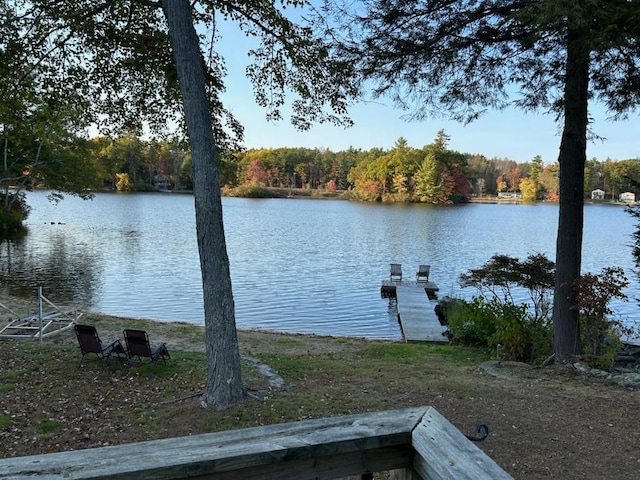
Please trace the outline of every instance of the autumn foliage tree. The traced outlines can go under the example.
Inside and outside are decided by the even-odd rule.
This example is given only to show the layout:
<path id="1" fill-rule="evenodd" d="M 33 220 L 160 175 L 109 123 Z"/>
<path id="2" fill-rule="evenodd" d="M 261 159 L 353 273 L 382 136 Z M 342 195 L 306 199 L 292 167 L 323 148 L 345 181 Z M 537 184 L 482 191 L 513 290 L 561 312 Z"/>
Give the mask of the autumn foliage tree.
<path id="1" fill-rule="evenodd" d="M 246 171 L 245 177 L 245 181 L 253 184 L 265 186 L 268 185 L 270 177 L 269 171 L 266 169 L 258 159 L 253 159 L 249 165 Z"/>

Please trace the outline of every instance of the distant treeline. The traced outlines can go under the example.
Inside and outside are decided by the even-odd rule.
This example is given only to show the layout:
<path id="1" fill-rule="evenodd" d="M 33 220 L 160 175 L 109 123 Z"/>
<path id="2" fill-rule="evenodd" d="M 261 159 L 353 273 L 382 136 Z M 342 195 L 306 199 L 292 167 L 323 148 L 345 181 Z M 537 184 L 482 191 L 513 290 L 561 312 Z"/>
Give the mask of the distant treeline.
<path id="1" fill-rule="evenodd" d="M 292 148 L 256 149 L 222 155 L 220 162 L 221 182 L 225 193 L 232 195 L 259 196 L 256 192 L 287 189 L 306 190 L 343 195 L 348 198 L 367 201 L 400 202 L 463 203 L 474 197 L 494 197 L 503 192 L 508 195 L 516 195 L 524 201 L 546 200 L 558 201 L 558 164 L 545 164 L 539 155 L 524 164 L 505 158 L 487 158 L 480 154 L 463 153 L 448 149 L 449 137 L 441 130 L 433 142 L 418 149 L 409 147 L 405 138 L 399 138 L 391 149 L 374 148 L 369 150 L 350 148 L 344 151 L 334 152 L 328 149 Z M 113 140 L 101 137 L 91 140 L 92 161 L 100 181 L 105 188 L 127 188 L 133 190 L 165 189 L 190 190 L 192 185 L 189 151 L 176 142 L 146 142 L 131 134 Z M 595 158 L 587 161 L 585 176 L 585 197 L 589 198 L 593 190 L 599 189 L 605 192 L 605 199 L 616 199 L 621 192 L 640 193 L 636 182 L 640 182 L 640 159 L 599 161 Z M 126 186 L 121 180 L 124 173 L 127 178 Z"/>

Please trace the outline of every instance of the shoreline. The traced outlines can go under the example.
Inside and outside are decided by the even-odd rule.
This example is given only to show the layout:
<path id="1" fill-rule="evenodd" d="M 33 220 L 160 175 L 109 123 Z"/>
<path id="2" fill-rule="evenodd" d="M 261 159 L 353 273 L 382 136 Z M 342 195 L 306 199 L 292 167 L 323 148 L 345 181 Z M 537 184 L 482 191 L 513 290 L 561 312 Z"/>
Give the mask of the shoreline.
<path id="1" fill-rule="evenodd" d="M 103 341 L 123 340 L 123 329 L 134 328 L 145 330 L 149 335 L 152 344 L 166 343 L 169 350 L 191 351 L 192 352 L 205 353 L 205 326 L 183 321 L 161 321 L 145 318 L 123 317 L 97 313 L 83 312 L 77 323 L 85 323 L 94 325 Z M 323 335 L 311 333 L 299 333 L 257 329 L 237 329 L 238 343 L 241 351 L 250 355 L 256 353 L 269 351 L 269 345 L 279 340 L 295 344 L 299 339 L 301 345 L 299 353 L 319 353 L 329 348 L 328 343 L 334 349 L 338 339 L 351 343 L 398 343 L 398 340 L 382 339 L 372 339 L 367 337 Z M 59 343 L 76 344 L 77 340 L 73 328 L 42 338 L 43 343 Z M 0 298 L 0 303 L 12 309 L 15 313 L 20 314 L 20 309 L 31 303 L 17 297 Z M 0 308 L 0 328 L 4 327 L 14 317 L 7 310 Z M 31 341 L 38 342 L 38 338 L 6 338 L 1 340 Z"/>
<path id="2" fill-rule="evenodd" d="M 99 321 L 107 331 L 116 331 L 108 326 L 109 322 L 119 325 L 134 325 L 138 323 L 152 325 L 151 330 L 170 330 L 172 326 L 176 327 L 191 328 L 204 331 L 205 323 L 194 323 L 184 320 L 160 320 L 142 316 L 126 316 L 86 310 L 72 306 L 55 304 L 57 308 L 65 312 L 76 311 L 81 315 L 78 323 L 83 323 L 87 319 L 91 319 L 88 323 L 92 321 Z M 0 295 L 0 329 L 4 327 L 8 319 L 20 318 L 38 314 L 37 294 L 32 298 L 25 298 L 12 295 Z M 395 338 L 360 335 L 340 335 L 309 332 L 296 332 L 270 329 L 266 328 L 238 327 L 236 322 L 236 329 L 237 333 L 252 334 L 257 333 L 293 337 L 300 336 L 309 338 L 330 339 L 344 338 L 349 339 L 360 339 L 378 342 L 402 342 L 402 337 Z M 47 305 L 43 305 L 43 310 L 50 311 L 53 309 Z M 1 307 L 8 307 L 13 313 Z"/>

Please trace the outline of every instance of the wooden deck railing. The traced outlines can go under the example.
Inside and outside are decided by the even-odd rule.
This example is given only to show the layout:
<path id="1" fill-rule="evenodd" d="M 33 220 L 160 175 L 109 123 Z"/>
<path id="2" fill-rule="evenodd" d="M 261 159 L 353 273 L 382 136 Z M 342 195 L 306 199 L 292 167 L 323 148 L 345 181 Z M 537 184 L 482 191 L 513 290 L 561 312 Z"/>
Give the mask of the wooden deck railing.
<path id="1" fill-rule="evenodd" d="M 331 479 L 354 475 L 370 478 L 372 472 L 394 470 L 394 478 L 429 479 L 505 479 L 512 478 L 432 407 L 422 407 L 310 420 L 291 423 L 97 448 L 31 456 L 0 459 L 0 479 L 36 478 L 47 479 L 260 479 L 296 480 L 305 479 Z"/>

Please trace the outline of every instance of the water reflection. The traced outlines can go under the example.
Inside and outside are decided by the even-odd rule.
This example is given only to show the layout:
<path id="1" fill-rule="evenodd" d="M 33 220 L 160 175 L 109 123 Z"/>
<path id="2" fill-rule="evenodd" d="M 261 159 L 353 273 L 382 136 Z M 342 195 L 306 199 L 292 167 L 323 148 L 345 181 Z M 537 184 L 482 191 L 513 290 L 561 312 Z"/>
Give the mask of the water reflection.
<path id="1" fill-rule="evenodd" d="M 5 239 L 0 242 L 0 277 L 3 293 L 26 298 L 32 298 L 38 286 L 43 287 L 45 293 L 55 292 L 56 299 L 59 303 L 88 305 L 92 303 L 99 277 L 102 273 L 100 266 L 100 259 L 93 250 L 84 245 L 77 243 L 74 238 L 68 238 L 61 225 L 43 226 L 49 229 L 48 235 L 34 243 L 27 241 L 28 235 L 18 241 Z"/>

